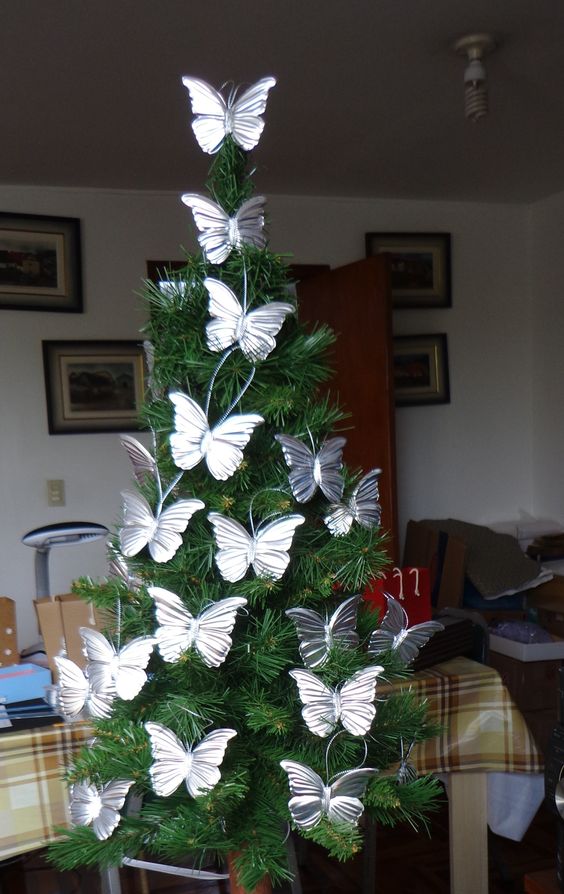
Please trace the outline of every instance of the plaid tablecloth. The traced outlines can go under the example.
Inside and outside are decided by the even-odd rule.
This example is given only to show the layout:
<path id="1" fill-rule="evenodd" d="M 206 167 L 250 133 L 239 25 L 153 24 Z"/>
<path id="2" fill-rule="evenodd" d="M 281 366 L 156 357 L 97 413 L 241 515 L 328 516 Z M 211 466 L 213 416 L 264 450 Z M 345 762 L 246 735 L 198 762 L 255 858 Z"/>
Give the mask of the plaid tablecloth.
<path id="1" fill-rule="evenodd" d="M 0 860 L 41 847 L 56 837 L 53 831 L 54 825 L 65 825 L 69 823 L 68 802 L 68 791 L 62 775 L 70 765 L 74 755 L 90 734 L 90 728 L 85 725 L 58 725 L 17 732 L 0 734 Z"/>
<path id="2" fill-rule="evenodd" d="M 420 744 L 412 751 L 411 760 L 420 774 L 478 770 L 505 772 L 538 773 L 542 771 L 542 759 L 523 717 L 514 704 L 497 671 L 461 656 L 416 673 L 410 680 L 393 683 L 391 689 L 409 687 L 420 697 L 428 700 L 428 718 L 443 725 L 444 731 L 440 736 Z"/>

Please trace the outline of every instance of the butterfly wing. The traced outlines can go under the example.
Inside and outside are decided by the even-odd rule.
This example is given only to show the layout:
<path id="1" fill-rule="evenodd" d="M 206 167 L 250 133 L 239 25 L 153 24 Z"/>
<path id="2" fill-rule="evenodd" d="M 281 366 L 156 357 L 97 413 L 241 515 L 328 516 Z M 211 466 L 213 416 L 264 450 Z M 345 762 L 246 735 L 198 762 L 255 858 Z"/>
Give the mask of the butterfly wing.
<path id="1" fill-rule="evenodd" d="M 402 639 L 398 640 L 397 651 L 401 660 L 407 664 L 414 660 L 418 655 L 420 650 L 436 632 L 444 629 L 443 625 L 436 621 L 427 621 L 409 628 Z"/>
<path id="2" fill-rule="evenodd" d="M 148 722 L 144 724 L 150 739 L 153 763 L 149 771 L 155 793 L 163 798 L 171 795 L 186 778 L 189 770 L 189 754 L 183 744 L 171 730 L 155 722 Z"/>
<path id="3" fill-rule="evenodd" d="M 241 597 L 228 597 L 217 602 L 207 608 L 199 615 L 194 645 L 206 665 L 210 667 L 217 667 L 223 663 L 232 645 L 232 641 L 230 636 L 236 621 L 237 610 L 247 604 L 247 600 Z"/>
<path id="4" fill-rule="evenodd" d="M 239 335 L 239 329 L 242 324 L 244 316 L 242 307 L 234 292 L 226 285 L 218 280 L 209 277 L 204 280 L 204 284 L 208 292 L 209 298 L 208 310 L 213 319 L 206 324 L 206 338 L 208 348 L 216 353 L 224 350 L 237 342 Z"/>
<path id="5" fill-rule="evenodd" d="M 227 109 L 223 98 L 219 92 L 202 80 L 185 76 L 182 80 L 183 85 L 188 89 L 193 113 L 196 117 L 192 123 L 192 128 L 200 148 L 209 155 L 218 151 L 225 136 L 225 117 Z"/>
<path id="6" fill-rule="evenodd" d="M 156 521 L 156 528 L 149 542 L 149 551 L 153 559 L 157 562 L 168 562 L 175 554 L 182 542 L 181 534 L 185 531 L 192 516 L 197 511 L 206 507 L 200 499 L 180 499 L 161 512 Z"/>
<path id="7" fill-rule="evenodd" d="M 294 312 L 295 308 L 291 304 L 282 302 L 271 302 L 248 313 L 245 318 L 243 332 L 239 338 L 240 347 L 247 358 L 253 361 L 265 359 L 276 346 L 275 337 L 281 329 L 287 315 Z"/>
<path id="8" fill-rule="evenodd" d="M 189 774 L 186 780 L 186 785 L 189 793 L 194 797 L 203 795 L 215 786 L 221 777 L 219 767 L 223 760 L 228 741 L 236 735 L 236 730 L 226 728 L 212 731 L 193 749 L 191 766 Z"/>
<path id="9" fill-rule="evenodd" d="M 296 825 L 305 829 L 310 829 L 318 824 L 323 814 L 323 805 L 325 793 L 325 787 L 322 780 L 317 773 L 307 766 L 293 760 L 282 760 L 279 765 L 287 772 L 290 791 L 293 797 L 289 801 L 289 807 L 292 818 Z"/>
<path id="10" fill-rule="evenodd" d="M 99 840 L 106 840 L 113 832 L 119 823 L 121 818 L 120 813 L 129 790 L 134 783 L 128 780 L 113 780 L 101 788 L 99 795 L 102 805 L 101 809 L 97 817 L 95 817 L 92 824 L 94 832 Z"/>
<path id="11" fill-rule="evenodd" d="M 202 443 L 205 436 L 209 434 L 209 427 L 206 415 L 194 400 L 181 392 L 171 392 L 169 397 L 175 408 L 174 419 L 175 430 L 170 436 L 171 451 L 174 462 L 180 469 L 189 470 L 196 466 L 201 460 L 204 454 Z"/>
<path id="12" fill-rule="evenodd" d="M 338 720 L 333 690 L 324 684 L 321 680 L 308 670 L 300 669 L 293 669 L 288 674 L 297 682 L 300 698 L 303 704 L 302 715 L 309 730 L 317 736 L 326 737 L 335 727 Z"/>
<path id="13" fill-rule="evenodd" d="M 316 458 L 316 465 L 319 470 L 319 486 L 326 498 L 332 502 L 337 502 L 342 498 L 344 483 L 341 473 L 343 448 L 346 443 L 346 439 L 342 437 L 336 437 L 328 440 L 321 447 Z"/>
<path id="14" fill-rule="evenodd" d="M 317 483 L 314 476 L 314 469 L 315 457 L 311 450 L 301 441 L 292 436 L 277 434 L 275 438 L 280 444 L 287 464 L 290 469 L 289 480 L 293 495 L 297 501 L 302 503 L 307 502 L 313 497 L 317 488 Z"/>
<path id="15" fill-rule="evenodd" d="M 94 805 L 98 803 L 99 794 L 97 788 L 89 782 L 85 781 L 83 782 L 77 782 L 72 785 L 70 791 L 70 812 L 72 821 L 74 825 L 86 826 L 91 824 L 95 812 Z"/>
<path id="16" fill-rule="evenodd" d="M 265 110 L 269 91 L 277 83 L 274 77 L 265 77 L 254 84 L 238 97 L 231 106 L 231 128 L 234 141 L 246 151 L 250 151 L 257 145 L 264 127 L 264 122 L 261 117 Z"/>
<path id="17" fill-rule="evenodd" d="M 89 692 L 89 683 L 80 667 L 68 659 L 61 656 L 55 656 L 54 660 L 57 668 L 59 685 L 58 698 L 61 709 L 64 715 L 70 719 L 77 719 L 86 705 Z"/>
<path id="18" fill-rule="evenodd" d="M 231 243 L 238 248 L 243 244 L 251 245 L 259 249 L 263 249 L 267 241 L 264 229 L 264 214 L 265 196 L 254 196 L 242 203 L 231 220 L 231 226 L 234 236 Z"/>
<path id="19" fill-rule="evenodd" d="M 156 605 L 156 618 L 159 626 L 155 632 L 155 636 L 160 654 L 166 662 L 176 662 L 192 643 L 193 617 L 177 594 L 160 587 L 150 586 L 146 589 Z"/>
<path id="20" fill-rule="evenodd" d="M 210 439 L 207 443 L 205 453 L 206 463 L 211 474 L 218 480 L 226 480 L 233 475 L 243 460 L 243 449 L 247 444 L 255 428 L 265 421 L 259 414 L 238 414 L 230 416 L 213 428 Z"/>
<path id="21" fill-rule="evenodd" d="M 381 521 L 381 507 L 379 503 L 379 493 L 378 480 L 382 469 L 374 469 L 362 478 L 353 492 L 351 499 L 351 510 L 356 521 L 361 525 L 367 528 L 378 526 Z"/>
<path id="22" fill-rule="evenodd" d="M 301 607 L 296 607 L 285 611 L 286 615 L 294 622 L 299 642 L 299 648 L 302 659 L 307 667 L 312 668 L 320 667 L 327 659 L 329 649 L 326 636 L 326 622 L 316 611 Z"/>
<path id="23" fill-rule="evenodd" d="M 234 245 L 231 220 L 225 211 L 214 201 L 198 194 L 186 193 L 181 197 L 184 204 L 191 208 L 195 224 L 199 232 L 198 241 L 207 260 L 213 264 L 221 264 L 229 255 Z"/>
<path id="24" fill-rule="evenodd" d="M 243 526 L 235 520 L 213 512 L 208 514 L 208 519 L 213 526 L 216 542 L 219 548 L 215 557 L 216 563 L 223 578 L 230 582 L 236 582 L 244 577 L 250 564 L 251 551 L 253 547 L 253 540 Z"/>
<path id="25" fill-rule="evenodd" d="M 340 719 L 344 728 L 353 735 L 362 736 L 367 734 L 371 726 L 376 713 L 374 702 L 376 691 L 376 679 L 383 671 L 383 666 L 374 666 L 359 670 L 347 681 L 340 687 Z"/>
<path id="26" fill-rule="evenodd" d="M 155 518 L 147 501 L 142 495 L 132 491 L 125 491 L 121 493 L 123 501 L 123 525 L 119 532 L 120 548 L 124 556 L 129 557 L 136 555 L 147 545 L 153 533 L 155 525 Z"/>
<path id="27" fill-rule="evenodd" d="M 343 773 L 331 786 L 329 803 L 327 814 L 330 821 L 334 823 L 345 823 L 356 824 L 364 810 L 364 806 L 360 798 L 364 796 L 369 779 L 378 771 L 370 768 L 362 768 Z"/>
<path id="28" fill-rule="evenodd" d="M 350 505 L 341 503 L 333 503 L 328 514 L 324 517 L 324 521 L 333 536 L 345 536 L 350 530 L 355 517 L 354 512 Z"/>
<path id="29" fill-rule="evenodd" d="M 132 700 L 139 692 L 147 680 L 147 676 L 145 671 L 155 644 L 155 638 L 150 635 L 133 639 L 119 651 L 117 666 L 114 675 L 116 693 L 122 700 Z"/>
<path id="30" fill-rule="evenodd" d="M 356 624 L 357 612 L 361 595 L 356 595 L 349 598 L 339 605 L 331 617 L 328 624 L 329 641 L 331 645 L 336 644 L 346 649 L 351 649 L 357 647 L 359 640 L 358 634 L 356 631 Z"/>
<path id="31" fill-rule="evenodd" d="M 147 474 L 154 477 L 156 472 L 156 463 L 154 458 L 136 438 L 125 434 L 120 436 L 120 442 L 128 454 L 132 464 L 135 477 L 138 482 L 142 484 Z"/>
<path id="32" fill-rule="evenodd" d="M 255 553 L 252 564 L 257 576 L 270 578 L 277 580 L 282 577 L 290 561 L 289 550 L 291 546 L 295 531 L 298 526 L 304 523 L 305 519 L 301 514 L 291 514 L 275 520 L 258 530 L 255 539 Z"/>
<path id="33" fill-rule="evenodd" d="M 380 627 L 371 634 L 367 650 L 369 654 L 374 655 L 380 654 L 384 651 L 397 648 L 401 639 L 405 636 L 408 628 L 408 616 L 398 600 L 391 596 L 385 593 L 387 602 L 387 610 Z"/>

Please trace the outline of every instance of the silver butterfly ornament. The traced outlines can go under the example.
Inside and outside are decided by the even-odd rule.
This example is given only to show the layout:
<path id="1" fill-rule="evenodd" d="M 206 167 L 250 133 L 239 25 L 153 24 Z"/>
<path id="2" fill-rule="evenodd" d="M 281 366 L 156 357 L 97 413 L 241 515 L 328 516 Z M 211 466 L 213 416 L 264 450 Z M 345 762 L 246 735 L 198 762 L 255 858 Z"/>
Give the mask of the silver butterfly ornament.
<path id="1" fill-rule="evenodd" d="M 200 148 L 209 155 L 218 151 L 227 135 L 231 135 L 235 143 L 248 152 L 258 144 L 265 123 L 261 117 L 265 110 L 269 91 L 277 84 L 274 77 L 264 77 L 240 94 L 234 89 L 226 101 L 220 92 L 202 80 L 184 75 L 182 82 L 189 92 L 194 119 L 192 128 Z"/>
<path id="2" fill-rule="evenodd" d="M 193 514 L 197 511 L 204 508 L 205 504 L 199 499 L 181 499 L 162 510 L 155 516 L 148 502 L 141 494 L 131 491 L 125 491 L 121 494 L 123 501 L 123 525 L 119 533 L 120 547 L 124 556 L 129 557 L 137 555 L 144 547 L 148 547 L 151 556 L 157 563 L 164 563 L 173 558 L 182 543 L 181 535 L 186 529 Z"/>
<path id="3" fill-rule="evenodd" d="M 112 706 L 115 696 L 115 691 L 114 687 L 98 677 L 94 680 L 90 679 L 79 666 L 64 656 L 54 656 L 58 674 L 58 708 L 68 720 L 84 719 L 85 717 L 110 718 L 112 711 Z"/>
<path id="4" fill-rule="evenodd" d="M 88 660 L 88 677 L 95 690 L 111 690 L 122 700 L 131 700 L 137 696 L 147 679 L 146 669 L 155 645 L 155 638 L 151 636 L 137 637 L 118 650 L 99 632 L 90 628 L 81 627 L 80 633 Z"/>
<path id="5" fill-rule="evenodd" d="M 368 782 L 377 770 L 370 768 L 364 768 L 348 771 L 339 775 L 332 784 L 326 785 L 318 774 L 308 766 L 292 760 L 284 760 L 279 763 L 287 774 L 292 797 L 288 805 L 294 823 L 302 829 L 313 829 L 325 816 L 332 823 L 347 823 L 356 825 L 364 810 L 364 806 L 360 798 L 364 796 Z"/>
<path id="6" fill-rule="evenodd" d="M 373 722 L 376 712 L 374 701 L 376 694 L 376 680 L 383 671 L 381 665 L 362 669 L 335 689 L 327 685 L 310 671 L 303 669 L 294 669 L 288 673 L 297 682 L 300 698 L 303 704 L 302 715 L 309 730 L 317 736 L 326 737 L 335 729 L 339 721 L 348 732 L 356 736 L 363 736 L 367 734 Z"/>
<path id="7" fill-rule="evenodd" d="M 227 286 L 218 280 L 208 277 L 203 281 L 209 295 L 209 313 L 213 318 L 206 326 L 207 345 L 211 351 L 218 352 L 237 344 L 248 359 L 253 361 L 265 359 L 276 346 L 275 338 L 282 326 L 287 315 L 295 311 L 293 304 L 281 302 L 271 302 L 245 313 L 235 293 Z"/>
<path id="8" fill-rule="evenodd" d="M 326 662 L 332 647 L 336 645 L 346 649 L 353 649 L 358 645 L 359 639 L 356 629 L 357 612 L 361 596 L 356 595 L 349 598 L 340 604 L 330 617 L 321 615 L 316 611 L 302 607 L 297 607 L 286 610 L 286 615 L 292 620 L 295 625 L 299 643 L 299 651 L 305 665 L 310 668 L 321 667 Z"/>
<path id="9" fill-rule="evenodd" d="M 297 527 L 304 523 L 305 517 L 299 514 L 286 515 L 260 527 L 251 535 L 238 521 L 214 512 L 208 514 L 208 519 L 212 524 L 218 548 L 215 558 L 216 563 L 224 580 L 235 582 L 244 578 L 250 565 L 258 577 L 277 580 L 282 577 L 290 561 L 289 551 Z"/>
<path id="10" fill-rule="evenodd" d="M 195 225 L 198 230 L 198 241 L 206 258 L 211 264 L 220 265 L 225 261 L 233 249 L 240 249 L 244 244 L 260 249 L 265 247 L 267 240 L 264 230 L 264 211 L 265 197 L 255 196 L 243 202 L 233 216 L 229 216 L 216 202 L 199 194 L 185 193 L 181 198 L 183 203 L 191 208 Z"/>
<path id="11" fill-rule="evenodd" d="M 147 591 L 154 601 L 156 608 L 156 618 L 159 626 L 155 632 L 155 637 L 159 652 L 165 661 L 174 663 L 189 649 L 194 649 L 208 667 L 217 667 L 224 662 L 232 645 L 231 634 L 236 621 L 237 610 L 246 605 L 247 599 L 240 597 L 228 597 L 212 604 L 195 617 L 190 612 L 177 594 L 160 587 L 150 586 Z"/>
<path id="12" fill-rule="evenodd" d="M 370 655 L 376 656 L 388 650 L 395 651 L 403 662 L 407 664 L 416 658 L 420 650 L 436 632 L 444 629 L 443 625 L 436 621 L 428 621 L 409 627 L 409 620 L 407 614 L 399 602 L 392 596 L 385 594 L 387 601 L 387 611 L 379 628 L 371 634 L 367 650 Z"/>
<path id="13" fill-rule="evenodd" d="M 131 462 L 136 480 L 141 484 L 143 484 L 148 474 L 151 478 L 156 478 L 157 466 L 154 458 L 149 452 L 137 439 L 129 435 L 124 434 L 120 436 L 120 441 L 127 453 Z"/>
<path id="14" fill-rule="evenodd" d="M 342 451 L 347 439 L 340 436 L 326 440 L 317 453 L 300 440 L 292 436 L 278 434 L 274 437 L 281 445 L 286 463 L 290 469 L 289 482 L 295 499 L 302 504 L 311 500 L 319 487 L 327 499 L 332 502 L 339 502 L 345 485 L 341 474 L 342 464 Z"/>
<path id="15" fill-rule="evenodd" d="M 128 780 L 114 780 L 104 785 L 99 788 L 89 782 L 74 783 L 71 788 L 70 811 L 73 824 L 79 826 L 88 826 L 92 825 L 94 833 L 99 840 L 105 840 L 111 836 L 121 819 L 120 811 L 124 805 L 127 794 L 134 783 Z"/>
<path id="16" fill-rule="evenodd" d="M 378 501 L 379 497 L 378 478 L 382 469 L 374 469 L 362 478 L 353 491 L 347 502 L 335 503 L 330 506 L 330 510 L 323 520 L 334 536 L 343 536 L 348 534 L 354 522 L 366 528 L 371 528 L 379 525 L 381 520 L 381 507 Z"/>
<path id="17" fill-rule="evenodd" d="M 228 728 L 215 730 L 208 734 L 195 746 L 185 744 L 169 729 L 158 723 L 148 722 L 144 724 L 150 739 L 153 762 L 150 771 L 153 789 L 158 796 L 166 797 L 174 793 L 184 781 L 189 794 L 195 798 L 204 795 L 218 783 L 221 777 L 219 767 L 222 763 L 229 740 L 236 735 L 236 731 Z"/>
<path id="18" fill-rule="evenodd" d="M 191 398 L 180 392 L 172 392 L 169 397 L 175 408 L 174 421 L 175 430 L 170 436 L 171 453 L 175 464 L 183 470 L 192 469 L 204 459 L 209 470 L 214 478 L 224 481 L 233 475 L 243 461 L 243 451 L 256 427 L 265 421 L 258 414 L 230 415 L 211 429 L 206 415 L 200 406 Z"/>

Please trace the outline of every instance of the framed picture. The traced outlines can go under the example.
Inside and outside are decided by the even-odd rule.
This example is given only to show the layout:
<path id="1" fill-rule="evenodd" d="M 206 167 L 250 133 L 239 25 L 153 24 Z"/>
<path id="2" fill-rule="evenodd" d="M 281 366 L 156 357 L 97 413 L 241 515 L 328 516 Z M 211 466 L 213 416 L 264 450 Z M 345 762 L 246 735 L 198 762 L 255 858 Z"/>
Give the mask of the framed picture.
<path id="1" fill-rule="evenodd" d="M 43 351 L 49 434 L 87 433 L 140 430 L 138 418 L 144 394 L 144 354 L 142 345 L 134 341 L 43 341 Z"/>
<path id="2" fill-rule="evenodd" d="M 0 309 L 69 312 L 82 312 L 82 289 L 80 241 L 80 220 L 73 218 L 16 214 L 1 212 L 0 217 Z"/>
<path id="3" fill-rule="evenodd" d="M 423 404 L 433 404 L 450 403 L 450 397 L 447 343 L 446 333 L 424 335 L 406 336 L 396 336 L 393 340 L 393 367 L 395 400 L 396 406 L 411 406 Z"/>
<path id="4" fill-rule="evenodd" d="M 392 301 L 394 309 L 405 308 L 443 308 L 451 306 L 451 282 L 450 233 L 366 233 L 366 251 L 367 257 L 382 253 L 389 253 Z"/>

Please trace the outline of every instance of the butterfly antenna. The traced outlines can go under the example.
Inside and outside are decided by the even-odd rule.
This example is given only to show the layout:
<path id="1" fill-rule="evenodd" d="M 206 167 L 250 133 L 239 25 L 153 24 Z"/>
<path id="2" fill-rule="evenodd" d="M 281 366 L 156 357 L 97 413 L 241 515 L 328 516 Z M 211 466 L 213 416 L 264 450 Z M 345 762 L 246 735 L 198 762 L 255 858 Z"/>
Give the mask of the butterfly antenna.
<path id="1" fill-rule="evenodd" d="M 289 497 L 290 497 L 290 493 L 285 488 L 279 487 L 263 488 L 253 494 L 249 507 L 249 516 L 251 524 L 251 527 L 254 527 L 252 521 L 252 511 L 253 503 L 256 497 L 263 493 L 272 492 L 281 493 Z M 281 514 L 282 510 L 273 510 L 264 517 L 262 521 L 264 522 Z"/>
<path id="2" fill-rule="evenodd" d="M 313 454 L 315 455 L 316 451 L 316 447 L 312 433 L 309 427 L 310 426 L 306 426 L 307 432 L 311 441 L 312 449 Z"/>
<path id="3" fill-rule="evenodd" d="M 230 405 L 217 424 L 220 425 L 227 419 L 231 412 L 240 401 L 252 382 L 256 371 L 256 367 L 254 365 L 251 370 L 250 374 L 246 382 L 243 386 L 242 389 L 237 397 Z"/>
<path id="4" fill-rule="evenodd" d="M 118 596 L 117 600 L 116 611 L 117 633 L 117 651 L 119 652 L 120 648 L 121 632 L 121 600 Z"/>
<path id="5" fill-rule="evenodd" d="M 164 503 L 170 494 L 179 482 L 183 476 L 184 471 L 180 471 L 175 477 L 163 493 L 162 490 L 157 508 L 156 515 L 158 517 L 162 511 L 162 507 Z"/>
<path id="6" fill-rule="evenodd" d="M 213 372 L 209 383 L 208 388 L 204 410 L 206 417 L 209 415 L 209 407 L 216 378 L 221 368 L 229 356 L 236 349 L 237 345 L 235 345 L 225 350 Z"/>
<path id="7" fill-rule="evenodd" d="M 246 264 L 243 258 L 243 312 L 246 316 L 247 310 L 247 284 L 248 286 Z"/>

